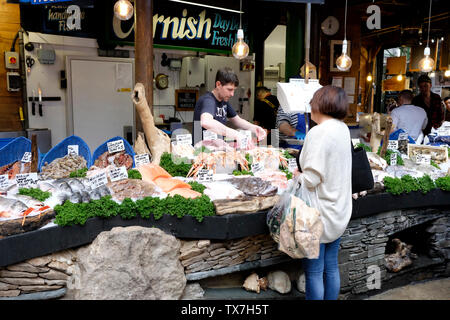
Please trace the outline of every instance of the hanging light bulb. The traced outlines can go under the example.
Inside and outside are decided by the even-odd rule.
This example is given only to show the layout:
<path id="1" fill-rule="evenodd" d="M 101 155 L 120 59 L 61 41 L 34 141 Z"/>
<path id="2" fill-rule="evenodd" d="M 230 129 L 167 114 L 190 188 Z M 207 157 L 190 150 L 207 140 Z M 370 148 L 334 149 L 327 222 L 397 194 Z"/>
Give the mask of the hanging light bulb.
<path id="1" fill-rule="evenodd" d="M 248 46 L 243 40 L 244 36 L 243 29 L 238 29 L 237 36 L 238 39 L 233 46 L 232 49 L 233 56 L 238 59 L 242 59 L 248 56 L 249 51 L 249 47 Z"/>
<path id="2" fill-rule="evenodd" d="M 423 72 L 429 72 L 433 70 L 434 66 L 434 61 L 430 56 L 430 48 L 428 47 L 426 47 L 424 51 L 424 57 L 420 60 L 418 65 L 420 70 Z"/>
<path id="3" fill-rule="evenodd" d="M 117 18 L 121 20 L 126 20 L 130 19 L 133 15 L 134 11 L 133 5 L 127 0 L 120 0 L 115 3 L 114 8 L 114 13 Z"/>
<path id="4" fill-rule="evenodd" d="M 448 69 L 444 72 L 444 76 L 446 77 L 450 77 L 450 69 Z"/>
<path id="5" fill-rule="evenodd" d="M 434 66 L 434 61 L 430 56 L 430 49 L 428 45 L 429 43 L 430 24 L 431 20 L 431 7 L 432 1 L 430 0 L 429 14 L 428 29 L 428 35 L 427 46 L 424 50 L 424 56 L 425 57 L 420 60 L 418 65 L 420 70 L 423 72 L 429 72 L 433 70 Z"/>
<path id="6" fill-rule="evenodd" d="M 249 52 L 249 48 L 247 44 L 244 41 L 244 33 L 242 27 L 241 14 L 242 16 L 242 0 L 240 0 L 240 25 L 237 34 L 237 40 L 234 44 L 232 48 L 232 53 L 234 57 L 238 59 L 242 59 L 248 56 Z"/>
<path id="7" fill-rule="evenodd" d="M 366 80 L 369 82 L 371 82 L 373 79 L 371 74 L 370 72 L 367 76 Z"/>
<path id="8" fill-rule="evenodd" d="M 397 77 L 397 81 L 402 81 L 403 79 L 403 77 L 400 73 Z"/>
<path id="9" fill-rule="evenodd" d="M 337 58 L 336 63 L 337 68 L 341 71 L 347 71 L 351 68 L 352 64 L 352 60 L 351 59 L 347 54 L 347 50 L 346 29 L 347 9 L 347 0 L 346 0 L 345 11 L 344 35 L 344 38 L 342 48 L 342 54 Z"/>
<path id="10" fill-rule="evenodd" d="M 347 54 L 347 41 L 345 38 L 343 41 L 342 52 L 342 54 L 337 58 L 336 63 L 337 68 L 341 71 L 347 71 L 351 68 L 352 64 L 352 60 L 351 59 Z"/>
<path id="11" fill-rule="evenodd" d="M 434 78 L 435 76 L 435 72 L 433 71 L 432 73 L 431 71 L 430 78 Z"/>

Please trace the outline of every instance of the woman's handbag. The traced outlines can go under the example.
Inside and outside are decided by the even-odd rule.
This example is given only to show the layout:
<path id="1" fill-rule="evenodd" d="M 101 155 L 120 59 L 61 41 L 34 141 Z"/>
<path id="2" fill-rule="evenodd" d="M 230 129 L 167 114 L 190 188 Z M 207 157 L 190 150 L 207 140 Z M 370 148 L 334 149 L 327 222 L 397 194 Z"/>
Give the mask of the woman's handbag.
<path id="1" fill-rule="evenodd" d="M 362 147 L 355 148 L 351 144 L 352 154 L 352 193 L 359 193 L 359 192 L 372 189 L 374 186 L 374 181 L 372 173 L 366 152 Z"/>

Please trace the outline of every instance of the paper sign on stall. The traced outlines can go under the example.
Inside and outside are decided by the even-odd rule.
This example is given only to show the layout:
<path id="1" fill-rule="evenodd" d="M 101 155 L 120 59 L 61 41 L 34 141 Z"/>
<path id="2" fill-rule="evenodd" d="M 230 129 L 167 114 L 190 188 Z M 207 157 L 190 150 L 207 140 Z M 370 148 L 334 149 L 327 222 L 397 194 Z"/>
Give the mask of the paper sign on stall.
<path id="1" fill-rule="evenodd" d="M 125 148 L 123 140 L 116 140 L 107 143 L 108 151 L 110 154 L 118 152 L 126 150 L 125 149 Z"/>
<path id="2" fill-rule="evenodd" d="M 398 140 L 408 140 L 408 134 L 406 133 L 400 133 L 398 137 Z"/>
<path id="3" fill-rule="evenodd" d="M 396 153 L 392 153 L 390 156 L 390 165 L 392 166 L 397 165 L 397 155 Z"/>
<path id="4" fill-rule="evenodd" d="M 102 172 L 100 173 L 95 175 L 88 178 L 88 181 L 91 186 L 92 189 L 95 189 L 107 184 L 108 182 L 106 172 Z"/>
<path id="5" fill-rule="evenodd" d="M 177 145 L 192 145 L 192 134 L 181 134 L 176 136 Z"/>
<path id="6" fill-rule="evenodd" d="M 209 130 L 205 130 L 204 132 L 203 130 L 203 140 L 216 140 L 218 139 L 218 135 L 216 133 Z"/>
<path id="7" fill-rule="evenodd" d="M 146 164 L 150 163 L 150 158 L 149 154 L 145 153 L 146 154 L 141 154 L 135 155 L 134 159 L 135 161 L 135 166 L 138 167 L 139 167 Z"/>
<path id="8" fill-rule="evenodd" d="M 394 150 L 392 151 L 398 150 L 398 141 L 396 140 L 389 140 L 387 149 L 390 150 Z"/>
<path id="9" fill-rule="evenodd" d="M 32 172 L 34 173 L 18 174 L 14 177 L 19 188 L 27 188 L 36 187 L 37 185 L 38 177 L 36 172 Z"/>
<path id="10" fill-rule="evenodd" d="M 21 162 L 26 163 L 31 162 L 32 155 L 31 152 L 25 152 L 23 155 L 22 160 L 21 158 Z"/>
<path id="11" fill-rule="evenodd" d="M 253 163 L 252 166 L 251 170 L 254 174 L 256 173 L 264 170 L 264 166 L 263 163 L 259 162 L 255 163 Z"/>
<path id="12" fill-rule="evenodd" d="M 109 172 L 110 178 L 112 182 L 118 181 L 121 180 L 126 179 L 128 178 L 128 174 L 127 170 L 125 166 L 121 166 L 121 167 L 111 169 Z"/>
<path id="13" fill-rule="evenodd" d="M 200 169 L 197 175 L 197 180 L 199 183 L 204 182 L 209 182 L 213 181 L 213 170 L 205 169 Z"/>
<path id="14" fill-rule="evenodd" d="M 423 154 L 417 154 L 416 157 L 416 163 L 419 164 L 430 164 L 431 162 L 431 155 Z"/>
<path id="15" fill-rule="evenodd" d="M 288 169 L 291 173 L 292 172 L 296 169 L 297 169 L 297 163 L 295 158 L 291 158 L 289 159 L 288 160 Z"/>
<path id="16" fill-rule="evenodd" d="M 10 184 L 8 176 L 8 174 L 3 174 L 5 175 L 0 175 L 0 190 L 4 190 L 8 188 Z"/>
<path id="17" fill-rule="evenodd" d="M 69 155 L 73 154 L 74 155 L 78 155 L 79 153 L 79 145 L 68 145 L 67 154 Z"/>

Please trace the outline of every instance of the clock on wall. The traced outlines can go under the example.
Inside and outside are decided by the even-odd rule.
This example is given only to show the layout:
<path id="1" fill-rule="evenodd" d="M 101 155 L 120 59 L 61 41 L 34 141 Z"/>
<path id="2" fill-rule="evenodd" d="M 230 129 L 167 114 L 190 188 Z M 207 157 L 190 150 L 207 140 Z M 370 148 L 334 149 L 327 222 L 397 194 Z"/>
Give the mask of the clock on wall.
<path id="1" fill-rule="evenodd" d="M 168 75 L 163 74 L 159 73 L 155 78 L 155 84 L 157 88 L 161 90 L 164 89 L 168 88 L 168 83 L 169 83 L 168 79 Z"/>
<path id="2" fill-rule="evenodd" d="M 339 22 L 336 17 L 332 16 L 328 16 L 322 23 L 321 25 L 321 29 L 325 34 L 330 36 L 336 34 L 339 28 Z"/>

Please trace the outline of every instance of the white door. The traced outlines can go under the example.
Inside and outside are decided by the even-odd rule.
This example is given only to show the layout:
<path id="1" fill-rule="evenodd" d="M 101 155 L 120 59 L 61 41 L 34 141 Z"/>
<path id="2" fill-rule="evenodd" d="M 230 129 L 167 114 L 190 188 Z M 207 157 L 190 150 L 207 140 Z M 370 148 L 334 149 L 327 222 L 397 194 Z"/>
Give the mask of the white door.
<path id="1" fill-rule="evenodd" d="M 68 135 L 78 135 L 89 145 L 92 153 L 101 144 L 112 137 L 121 136 L 128 140 L 134 141 L 134 106 L 130 96 L 134 86 L 134 59 L 78 57 L 67 57 L 66 66 L 68 83 L 67 108 L 67 127 Z"/>

